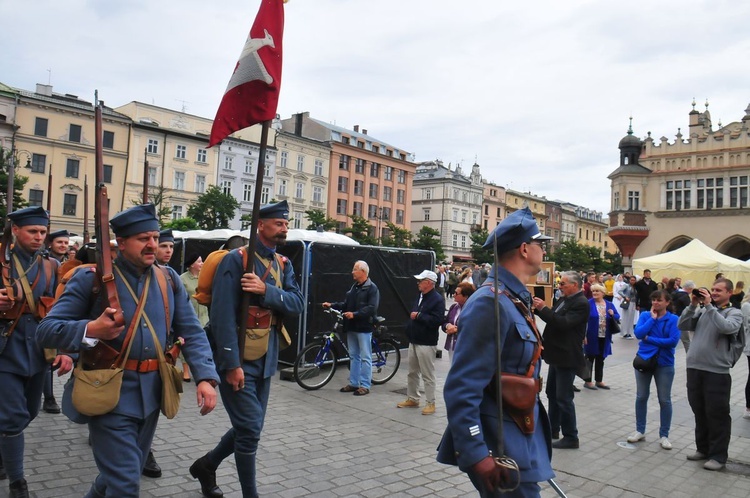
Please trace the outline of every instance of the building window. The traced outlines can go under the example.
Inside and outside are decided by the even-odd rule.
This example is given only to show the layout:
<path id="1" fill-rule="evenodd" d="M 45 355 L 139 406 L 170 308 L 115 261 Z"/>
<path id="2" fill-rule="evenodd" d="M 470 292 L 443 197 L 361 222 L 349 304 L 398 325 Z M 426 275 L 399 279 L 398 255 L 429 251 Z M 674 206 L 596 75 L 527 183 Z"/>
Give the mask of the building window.
<path id="1" fill-rule="evenodd" d="M 348 171 L 349 169 L 349 164 L 350 158 L 347 156 L 342 154 L 340 157 L 339 165 L 339 169 Z"/>
<path id="2" fill-rule="evenodd" d="M 111 165 L 105 165 L 107 164 L 103 165 L 103 182 L 111 184 L 112 182 L 113 166 Z"/>
<path id="3" fill-rule="evenodd" d="M 248 159 L 245 160 L 245 164 L 244 173 L 247 174 L 252 174 L 252 160 Z"/>
<path id="4" fill-rule="evenodd" d="M 267 204 L 269 203 L 270 191 L 270 187 L 262 187 L 261 194 L 261 204 Z"/>
<path id="5" fill-rule="evenodd" d="M 690 209 L 691 205 L 691 192 L 690 190 L 691 184 L 690 180 L 679 180 L 675 181 L 666 181 L 666 210 L 673 210 Z"/>
<path id="6" fill-rule="evenodd" d="M 397 192 L 397 203 L 400 204 L 404 204 L 405 202 L 405 191 L 402 189 L 398 189 Z"/>
<path id="7" fill-rule="evenodd" d="M 500 218 L 502 217 L 501 212 L 501 208 L 499 207 L 498 206 L 497 211 L 496 217 Z"/>
<path id="8" fill-rule="evenodd" d="M 287 168 L 288 153 L 287 151 L 283 151 L 281 152 L 280 161 L 280 167 L 283 168 Z"/>
<path id="9" fill-rule="evenodd" d="M 363 214 L 363 203 L 361 202 L 353 202 L 353 215 L 362 216 Z"/>
<path id="10" fill-rule="evenodd" d="M 461 223 L 466 223 L 467 215 L 467 211 L 463 210 L 461 212 Z"/>
<path id="11" fill-rule="evenodd" d="M 697 196 L 697 209 L 704 209 L 723 208 L 723 178 L 709 178 L 707 179 L 701 179 L 697 180 L 697 188 L 696 192 Z"/>
<path id="12" fill-rule="evenodd" d="M 304 162 L 305 156 L 301 154 L 300 153 L 297 157 L 297 171 L 303 171 L 304 167 Z"/>
<path id="13" fill-rule="evenodd" d="M 369 204 L 368 207 L 368 219 L 376 219 L 377 217 L 377 205 Z"/>
<path id="14" fill-rule="evenodd" d="M 35 122 L 34 135 L 37 136 L 46 137 L 48 130 L 48 119 L 44 118 L 36 117 Z"/>
<path id="15" fill-rule="evenodd" d="M 31 172 L 40 173 L 45 173 L 46 165 L 46 155 L 38 154 L 32 154 L 31 167 Z"/>
<path id="16" fill-rule="evenodd" d="M 197 151 L 196 161 L 200 163 L 207 163 L 207 150 L 203 148 L 199 148 Z"/>
<path id="17" fill-rule="evenodd" d="M 628 191 L 628 211 L 639 211 L 639 191 Z M 579 237 L 580 239 L 580 232 Z"/>
<path id="18" fill-rule="evenodd" d="M 360 158 L 356 158 L 355 169 L 355 173 L 362 174 L 364 174 L 365 166 L 365 160 Z"/>
<path id="19" fill-rule="evenodd" d="M 391 208 L 387 207 L 383 207 L 382 209 L 381 207 L 381 220 L 384 221 L 390 221 L 391 217 Z"/>
<path id="20" fill-rule="evenodd" d="M 321 160 L 315 160 L 314 167 L 314 174 L 318 176 L 322 176 L 323 174 L 323 161 Z"/>
<path id="21" fill-rule="evenodd" d="M 429 221 L 430 219 L 430 210 L 428 209 L 426 209 L 422 212 L 424 212 L 424 221 Z"/>
<path id="22" fill-rule="evenodd" d="M 185 186 L 185 172 L 175 171 L 174 176 L 174 189 L 179 190 L 184 190 Z"/>
<path id="23" fill-rule="evenodd" d="M 407 183 L 406 182 L 406 172 L 402 170 L 398 170 L 397 175 L 397 179 L 398 183 L 403 184 Z"/>
<path id="24" fill-rule="evenodd" d="M 430 188 L 425 188 L 424 190 L 423 188 L 424 195 L 424 199 L 428 200 L 432 199 L 432 189 Z"/>
<path id="25" fill-rule="evenodd" d="M 302 221 L 303 215 L 304 213 L 295 210 L 294 215 L 292 222 L 293 224 L 293 228 L 297 229 L 301 229 L 302 227 Z"/>
<path id="26" fill-rule="evenodd" d="M 154 139 L 148 139 L 147 153 L 150 154 L 159 154 L 158 150 L 159 144 L 158 140 Z"/>
<path id="27" fill-rule="evenodd" d="M 251 202 L 253 201 L 252 192 L 252 185 L 247 183 L 246 183 L 244 184 L 243 185 L 243 201 L 246 202 Z"/>
<path id="28" fill-rule="evenodd" d="M 287 180 L 281 180 L 279 181 L 278 194 L 280 196 L 287 196 Z"/>
<path id="29" fill-rule="evenodd" d="M 458 234 L 456 234 L 454 233 L 452 237 L 452 243 L 453 247 L 458 247 Z"/>
<path id="30" fill-rule="evenodd" d="M 373 177 L 377 178 L 379 175 L 379 164 L 373 162 L 371 165 L 370 170 L 370 176 Z"/>
<path id="31" fill-rule="evenodd" d="M 619 192 L 614 192 L 613 197 L 613 210 L 617 211 L 618 210 L 620 209 L 620 199 Z"/>
<path id="32" fill-rule="evenodd" d="M 295 197 L 298 199 L 302 199 L 304 196 L 304 183 L 302 182 L 297 182 L 296 185 L 295 193 Z"/>
<path id="33" fill-rule="evenodd" d="M 65 193 L 67 194 L 64 194 L 63 215 L 75 216 L 76 214 L 77 195 Z"/>
<path id="34" fill-rule="evenodd" d="M 453 209 L 452 212 L 452 221 L 454 222 L 458 222 L 458 209 Z"/>
<path id="35" fill-rule="evenodd" d="M 360 195 L 360 196 L 364 195 L 364 181 L 360 180 L 355 180 L 354 183 L 354 195 Z"/>
<path id="36" fill-rule="evenodd" d="M 36 189 L 30 189 L 29 194 L 29 205 L 32 206 L 39 206 L 39 207 L 43 206 L 43 191 Z"/>
<path id="37" fill-rule="evenodd" d="M 148 184 L 151 185 L 155 185 L 156 183 L 156 175 L 157 171 L 156 167 L 149 167 L 148 170 Z"/>
<path id="38" fill-rule="evenodd" d="M 322 202 L 322 198 L 323 188 L 318 186 L 314 186 L 313 189 L 313 202 Z"/>
<path id="39" fill-rule="evenodd" d="M 79 160 L 75 159 L 68 158 L 66 165 L 66 178 L 79 178 Z"/>
<path id="40" fill-rule="evenodd" d="M 387 167 L 384 167 L 384 179 L 388 181 L 392 181 L 393 173 L 393 168 L 389 166 L 385 166 Z"/>
<path id="41" fill-rule="evenodd" d="M 396 224 L 404 224 L 404 210 L 398 209 L 396 211 L 396 221 L 395 219 Z"/>
<path id="42" fill-rule="evenodd" d="M 205 192 L 206 184 L 206 176 L 204 175 L 196 175 L 195 180 L 195 191 L 198 193 L 203 193 Z"/>
<path id="43" fill-rule="evenodd" d="M 338 191 L 341 192 L 346 193 L 348 190 L 348 178 L 344 177 L 339 177 L 338 180 Z"/>
<path id="44" fill-rule="evenodd" d="M 370 184 L 369 189 L 369 197 L 372 198 L 377 199 L 378 197 L 378 185 L 376 184 Z"/>
<path id="45" fill-rule="evenodd" d="M 392 199 L 392 188 L 390 187 L 385 186 L 383 192 L 383 200 L 385 201 L 389 201 L 389 203 Z"/>
<path id="46" fill-rule="evenodd" d="M 171 215 L 172 220 L 177 220 L 183 218 L 183 206 L 181 205 L 173 204 L 172 209 L 172 217 Z"/>
<path id="47" fill-rule="evenodd" d="M 735 208 L 748 208 L 748 176 L 740 176 L 738 177 L 730 177 L 730 207 Z"/>
<path id="48" fill-rule="evenodd" d="M 336 213 L 339 215 L 346 215 L 347 213 L 347 201 L 343 199 L 337 199 Z"/>
<path id="49" fill-rule="evenodd" d="M 81 141 L 81 127 L 82 126 L 78 125 L 71 124 L 69 130 L 69 141 L 74 142 L 80 143 Z"/>
<path id="50" fill-rule="evenodd" d="M 466 235 L 461 235 L 461 248 L 464 249 L 466 248 Z"/>
<path id="51" fill-rule="evenodd" d="M 177 145 L 176 147 L 176 151 L 175 158 L 184 160 L 186 159 L 186 155 L 187 147 L 184 145 Z"/>
<path id="52" fill-rule="evenodd" d="M 225 156 L 224 167 L 225 170 L 230 170 L 230 172 L 233 168 L 233 157 L 231 156 Z"/>
<path id="53" fill-rule="evenodd" d="M 109 149 L 113 149 L 114 147 L 114 132 L 108 131 L 103 131 L 103 148 Z"/>
<path id="54" fill-rule="evenodd" d="M 221 184 L 222 192 L 223 194 L 227 195 L 231 195 L 232 187 L 232 181 L 230 180 L 223 180 Z"/>

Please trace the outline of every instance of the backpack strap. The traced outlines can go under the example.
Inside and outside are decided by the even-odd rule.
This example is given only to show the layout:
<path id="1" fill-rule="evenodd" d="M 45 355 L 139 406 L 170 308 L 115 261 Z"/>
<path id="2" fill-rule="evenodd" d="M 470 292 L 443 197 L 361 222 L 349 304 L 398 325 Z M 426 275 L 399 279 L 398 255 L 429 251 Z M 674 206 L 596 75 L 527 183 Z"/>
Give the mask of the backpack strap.
<path id="1" fill-rule="evenodd" d="M 172 285 L 173 296 L 175 291 L 175 285 L 167 268 L 160 265 L 156 265 L 157 270 L 154 272 L 160 289 L 163 301 L 165 313 L 165 322 L 167 334 L 168 336 L 171 330 L 170 323 L 170 311 L 167 290 L 167 280 L 169 280 Z"/>

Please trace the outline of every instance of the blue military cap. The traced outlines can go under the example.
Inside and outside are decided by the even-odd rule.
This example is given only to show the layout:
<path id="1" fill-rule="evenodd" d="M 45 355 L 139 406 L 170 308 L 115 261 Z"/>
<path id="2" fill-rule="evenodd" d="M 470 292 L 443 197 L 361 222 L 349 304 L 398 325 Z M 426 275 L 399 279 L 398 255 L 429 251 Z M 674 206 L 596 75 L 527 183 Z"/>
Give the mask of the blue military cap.
<path id="1" fill-rule="evenodd" d="M 159 238 L 159 243 L 168 242 L 174 242 L 174 238 L 173 233 L 171 229 L 168 229 L 160 231 Z"/>
<path id="2" fill-rule="evenodd" d="M 34 225 L 40 225 L 47 226 L 49 223 L 49 215 L 46 210 L 39 206 L 32 207 L 29 207 L 17 210 L 8 215 L 9 218 L 13 224 L 20 227 Z"/>
<path id="3" fill-rule="evenodd" d="M 149 203 L 135 206 L 121 212 L 111 218 L 110 223 L 112 229 L 117 237 L 125 237 L 144 232 L 155 231 L 159 231 L 159 222 L 156 216 L 155 206 Z"/>
<path id="4" fill-rule="evenodd" d="M 553 238 L 541 234 L 532 213 L 528 207 L 522 209 L 514 212 L 503 220 L 490 234 L 483 246 L 486 249 L 492 248 L 494 242 L 497 244 L 497 253 L 501 254 L 507 251 L 518 247 L 523 243 L 527 243 L 531 241 L 546 241 Z"/>
<path id="5" fill-rule="evenodd" d="M 265 219 L 278 218 L 289 219 L 289 209 L 287 201 L 283 199 L 283 201 L 273 204 L 269 204 L 262 207 L 259 212 L 259 219 Z"/>
<path id="6" fill-rule="evenodd" d="M 67 230 L 63 229 L 64 230 L 60 230 L 50 233 L 49 236 L 49 240 L 51 241 L 57 238 L 65 237 L 68 238 L 70 237 L 70 233 Z"/>

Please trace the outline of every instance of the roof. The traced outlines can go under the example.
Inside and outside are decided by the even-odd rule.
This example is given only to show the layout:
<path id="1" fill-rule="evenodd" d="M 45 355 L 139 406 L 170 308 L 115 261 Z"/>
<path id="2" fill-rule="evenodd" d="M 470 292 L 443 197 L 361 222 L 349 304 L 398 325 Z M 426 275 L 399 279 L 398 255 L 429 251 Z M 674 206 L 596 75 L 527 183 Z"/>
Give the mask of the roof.
<path id="1" fill-rule="evenodd" d="M 12 88 L 22 97 L 46 102 L 68 107 L 87 111 L 93 113 L 95 109 L 94 105 L 90 102 L 85 101 L 73 95 L 64 95 L 53 92 L 51 96 L 43 95 L 35 92 L 22 89 Z M 131 121 L 130 117 L 115 111 L 107 106 L 103 106 L 102 114 L 109 116 L 116 117 L 123 120 Z"/>
<path id="2" fill-rule="evenodd" d="M 387 143 L 381 140 L 374 138 L 373 136 L 361 133 L 342 127 L 335 125 L 307 116 L 308 119 L 332 131 L 339 133 L 344 133 L 352 137 L 354 137 L 381 145 L 393 148 L 393 149 L 408 155 L 411 153 L 401 148 Z"/>
<path id="3" fill-rule="evenodd" d="M 620 166 L 606 178 L 612 179 L 616 176 L 625 175 L 636 175 L 651 174 L 653 171 L 639 164 L 627 164 Z"/>

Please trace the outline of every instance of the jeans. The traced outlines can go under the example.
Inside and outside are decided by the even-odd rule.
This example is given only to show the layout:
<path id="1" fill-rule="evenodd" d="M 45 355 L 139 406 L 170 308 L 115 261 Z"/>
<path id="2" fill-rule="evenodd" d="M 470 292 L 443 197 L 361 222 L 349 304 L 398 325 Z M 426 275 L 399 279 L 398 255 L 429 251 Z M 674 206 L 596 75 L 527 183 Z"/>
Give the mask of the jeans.
<path id="1" fill-rule="evenodd" d="M 360 387 L 368 389 L 371 387 L 372 371 L 372 332 L 354 332 L 350 331 L 347 335 L 347 341 L 350 359 L 350 368 L 349 385 L 355 387 Z"/>
<path id="2" fill-rule="evenodd" d="M 695 417 L 695 435 L 697 451 L 721 463 L 726 463 L 728 456 L 728 449 L 731 433 L 730 398 L 732 379 L 730 374 L 719 374 L 691 368 L 687 368 L 687 384 L 688 400 Z"/>
<path id="3" fill-rule="evenodd" d="M 562 435 L 571 438 L 578 439 L 578 434 L 574 400 L 573 382 L 576 374 L 576 368 L 566 368 L 550 365 L 548 372 L 546 391 L 549 403 L 549 415 L 552 432 L 557 434 L 562 428 Z"/>
<path id="4" fill-rule="evenodd" d="M 674 366 L 658 366 L 653 373 L 639 371 L 634 369 L 637 390 L 635 403 L 636 423 L 636 430 L 644 435 L 646 429 L 647 413 L 647 405 L 650 393 L 651 378 L 654 378 L 656 385 L 658 398 L 660 406 L 660 418 L 659 437 L 669 437 L 672 415 L 671 390 L 675 372 Z"/>

